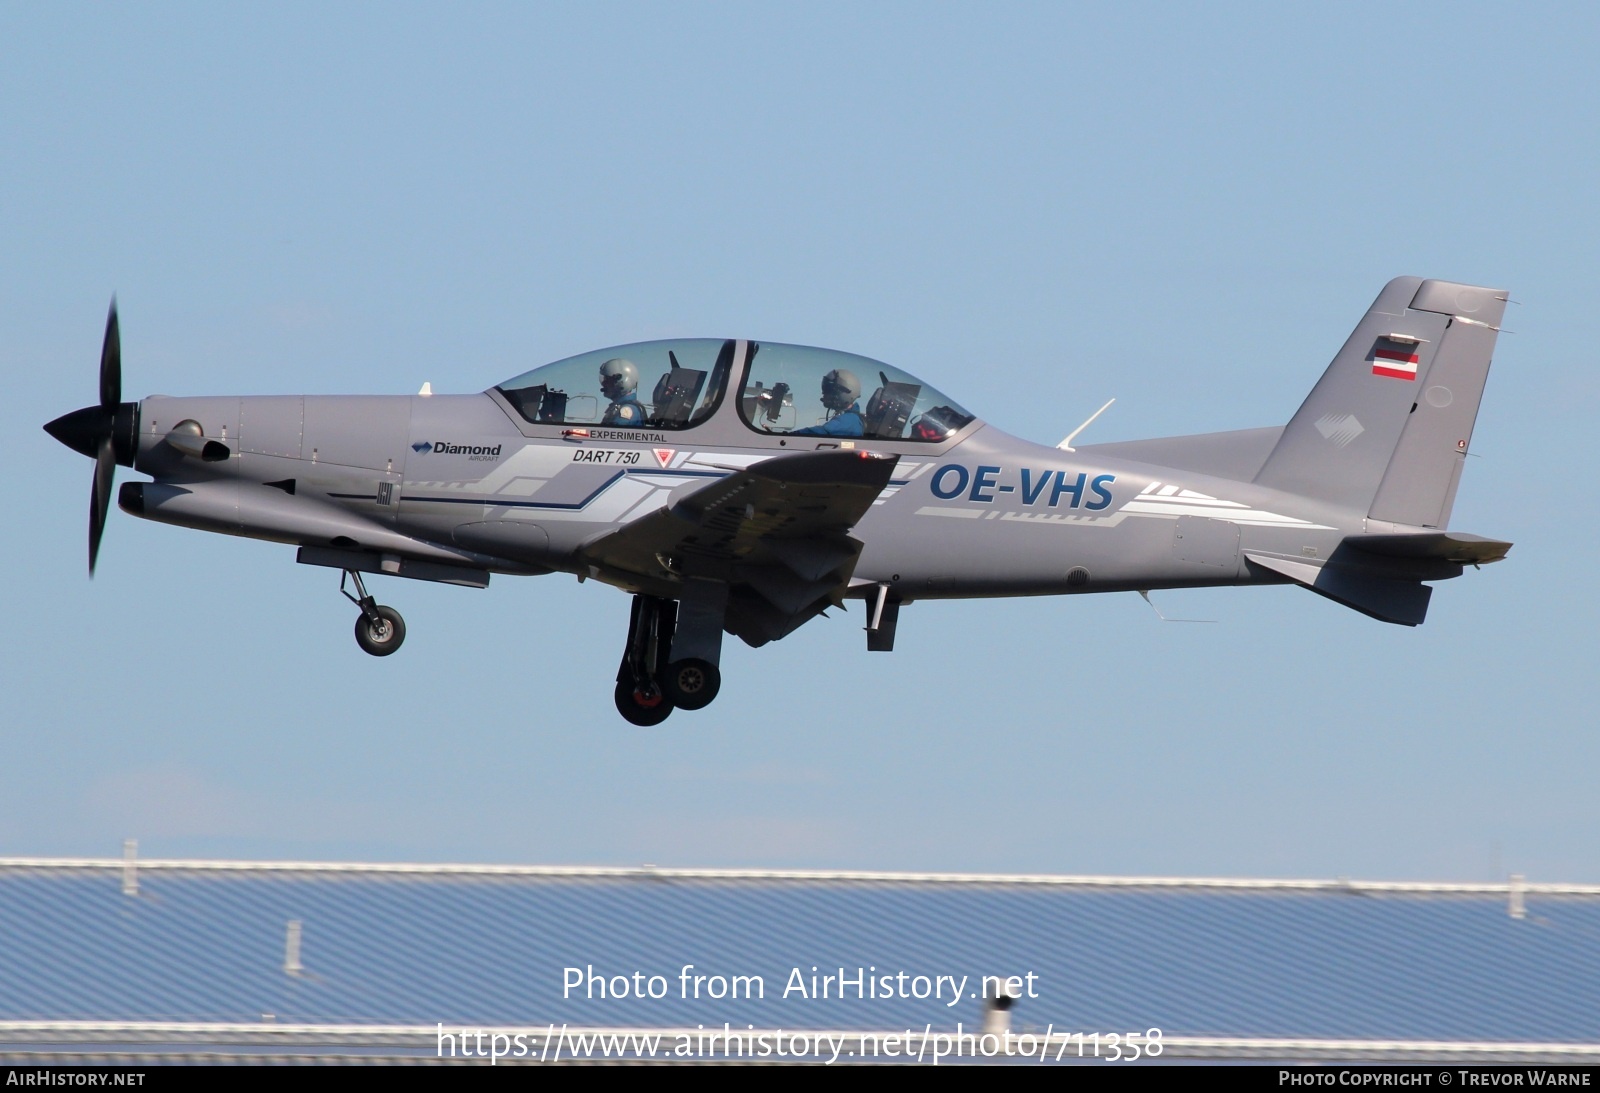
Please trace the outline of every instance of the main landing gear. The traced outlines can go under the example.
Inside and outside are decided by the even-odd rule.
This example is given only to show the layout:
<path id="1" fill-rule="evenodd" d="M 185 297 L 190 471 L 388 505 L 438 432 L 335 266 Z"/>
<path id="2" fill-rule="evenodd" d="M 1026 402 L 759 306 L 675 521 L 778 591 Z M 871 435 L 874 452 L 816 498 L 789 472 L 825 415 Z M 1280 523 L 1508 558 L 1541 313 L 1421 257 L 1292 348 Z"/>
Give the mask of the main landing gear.
<path id="1" fill-rule="evenodd" d="M 708 644 L 699 604 L 691 605 L 683 612 L 685 624 L 680 632 L 679 602 L 646 595 L 634 595 L 629 634 L 614 693 L 616 707 L 625 720 L 640 727 L 661 724 L 676 707 L 694 711 L 710 705 L 720 689 L 720 671 L 715 661 L 720 650 L 721 623 L 718 611 L 715 632 Z M 710 653 L 706 655 L 685 655 L 673 660 L 675 642 L 684 654 Z"/>
<path id="2" fill-rule="evenodd" d="M 393 608 L 378 604 L 367 592 L 359 572 L 354 570 L 345 570 L 341 579 L 340 592 L 357 605 L 361 612 L 355 623 L 355 637 L 362 650 L 373 656 L 387 656 L 397 651 L 404 641 L 406 630 L 402 616 Z M 347 580 L 353 582 L 357 595 L 352 595 L 345 587 Z"/>

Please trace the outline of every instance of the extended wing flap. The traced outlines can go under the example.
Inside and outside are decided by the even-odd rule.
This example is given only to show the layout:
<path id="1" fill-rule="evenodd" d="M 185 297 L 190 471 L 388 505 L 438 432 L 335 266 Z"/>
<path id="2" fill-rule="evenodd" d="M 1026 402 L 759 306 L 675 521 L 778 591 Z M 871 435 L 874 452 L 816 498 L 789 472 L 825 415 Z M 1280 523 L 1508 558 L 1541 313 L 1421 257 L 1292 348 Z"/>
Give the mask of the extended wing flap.
<path id="1" fill-rule="evenodd" d="M 847 536 L 889 481 L 899 458 L 855 450 L 827 450 L 774 457 L 700 487 L 670 505 L 604 535 L 582 548 L 585 558 L 593 565 L 650 578 L 696 576 L 735 582 L 735 567 L 784 566 L 810 582 L 836 583 L 826 580 L 830 572 L 853 560 L 859 547 Z M 834 562 L 822 572 L 822 561 Z"/>

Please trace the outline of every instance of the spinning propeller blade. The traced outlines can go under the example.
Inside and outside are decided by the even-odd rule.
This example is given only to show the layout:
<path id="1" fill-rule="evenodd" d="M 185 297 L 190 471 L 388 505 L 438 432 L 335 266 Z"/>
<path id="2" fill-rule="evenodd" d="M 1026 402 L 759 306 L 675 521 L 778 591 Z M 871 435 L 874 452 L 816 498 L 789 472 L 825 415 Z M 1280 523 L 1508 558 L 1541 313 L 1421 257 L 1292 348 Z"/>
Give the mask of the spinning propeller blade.
<path id="1" fill-rule="evenodd" d="M 89 574 L 93 575 L 109 509 L 116 461 L 112 438 L 108 434 L 101 443 L 96 459 L 92 483 L 89 531 Z"/>
<path id="2" fill-rule="evenodd" d="M 101 408 L 111 413 L 115 412 L 121 400 L 120 336 L 116 301 L 114 296 L 109 310 L 103 344 L 99 378 Z"/>
<path id="3" fill-rule="evenodd" d="M 99 404 L 68 413 L 46 424 L 44 429 L 62 444 L 96 460 L 92 481 L 89 529 L 89 572 L 93 575 L 109 509 L 116 463 L 132 462 L 135 405 L 121 403 L 120 337 L 116 301 L 113 297 L 108 315 L 99 372 Z M 119 453 L 119 426 L 126 435 L 121 437 L 126 451 Z"/>

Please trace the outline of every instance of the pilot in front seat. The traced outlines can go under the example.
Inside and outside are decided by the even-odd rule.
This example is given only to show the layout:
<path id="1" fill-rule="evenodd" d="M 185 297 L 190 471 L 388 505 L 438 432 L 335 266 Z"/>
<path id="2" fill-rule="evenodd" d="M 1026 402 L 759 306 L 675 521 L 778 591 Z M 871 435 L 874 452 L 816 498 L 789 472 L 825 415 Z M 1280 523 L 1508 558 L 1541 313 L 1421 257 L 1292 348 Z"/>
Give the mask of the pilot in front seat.
<path id="1" fill-rule="evenodd" d="M 808 436 L 864 437 L 864 423 L 859 404 L 861 385 L 857 376 L 847 369 L 835 369 L 824 375 L 821 384 L 821 401 L 830 414 L 829 418 L 821 424 L 794 431 L 791 435 Z"/>
<path id="2" fill-rule="evenodd" d="M 604 426 L 621 427 L 639 427 L 645 423 L 645 409 L 637 397 L 638 369 L 631 361 L 621 358 L 613 358 L 603 363 L 599 368 L 600 389 L 603 396 L 611 400 L 604 414 L 600 424 Z"/>

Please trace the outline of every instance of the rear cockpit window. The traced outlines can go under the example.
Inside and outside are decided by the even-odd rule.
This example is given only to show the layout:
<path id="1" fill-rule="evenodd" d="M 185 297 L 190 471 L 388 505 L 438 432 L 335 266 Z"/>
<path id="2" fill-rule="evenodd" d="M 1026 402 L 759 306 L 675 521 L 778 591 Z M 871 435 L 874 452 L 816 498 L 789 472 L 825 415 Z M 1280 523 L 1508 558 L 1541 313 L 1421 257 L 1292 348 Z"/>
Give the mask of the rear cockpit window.
<path id="1" fill-rule="evenodd" d="M 748 347 L 749 362 L 740 394 L 739 410 L 745 423 L 760 432 L 783 435 L 918 441 L 932 443 L 944 441 L 973 420 L 973 416 L 942 393 L 905 372 L 875 360 L 831 350 L 780 344 L 751 343 Z"/>
<path id="2" fill-rule="evenodd" d="M 736 344 L 733 340 L 685 339 L 632 344 L 578 355 L 537 368 L 495 387 L 527 422 L 536 424 L 601 426 L 619 428 L 680 429 L 691 427 L 711 416 L 719 405 L 733 365 Z"/>

